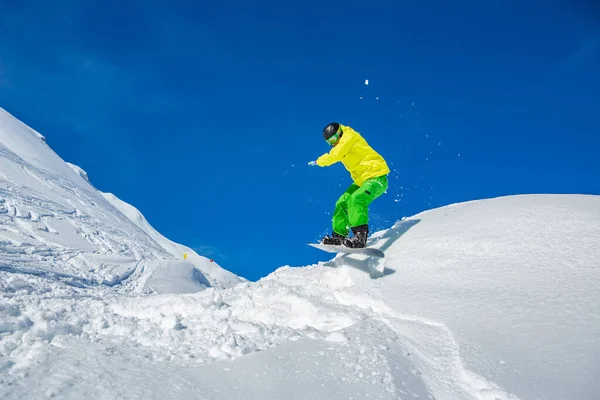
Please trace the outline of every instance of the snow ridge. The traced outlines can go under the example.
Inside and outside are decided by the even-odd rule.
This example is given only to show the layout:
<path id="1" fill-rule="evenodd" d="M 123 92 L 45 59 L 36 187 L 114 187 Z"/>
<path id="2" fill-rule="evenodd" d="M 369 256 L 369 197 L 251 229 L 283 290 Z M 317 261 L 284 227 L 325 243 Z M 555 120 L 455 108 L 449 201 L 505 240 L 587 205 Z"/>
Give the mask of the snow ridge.
<path id="1" fill-rule="evenodd" d="M 41 136 L 0 109 L 0 270 L 26 274 L 51 275 L 81 285 L 105 284 L 116 285 L 135 275 L 135 271 L 164 276 L 164 265 L 155 261 L 183 260 L 184 252 L 189 256 L 185 263 L 177 263 L 173 268 L 190 272 L 194 268 L 202 285 L 197 285 L 196 291 L 208 286 L 230 286 L 243 280 L 188 248 L 174 243 L 155 231 L 137 210 L 111 195 L 101 193 L 90 184 L 86 172 L 72 164 L 67 164 L 49 148 Z M 190 286 L 187 278 L 181 281 L 182 285 Z M 142 290 L 140 285 L 132 285 Z"/>

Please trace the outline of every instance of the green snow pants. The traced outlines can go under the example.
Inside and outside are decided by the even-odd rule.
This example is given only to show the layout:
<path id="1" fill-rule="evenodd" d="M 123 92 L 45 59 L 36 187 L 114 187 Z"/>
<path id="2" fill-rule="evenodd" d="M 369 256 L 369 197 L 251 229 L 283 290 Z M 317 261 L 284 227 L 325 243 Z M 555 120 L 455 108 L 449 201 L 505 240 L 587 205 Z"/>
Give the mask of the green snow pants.
<path id="1" fill-rule="evenodd" d="M 333 230 L 336 233 L 345 236 L 349 234 L 349 228 L 358 226 L 368 224 L 368 207 L 372 201 L 385 192 L 388 186 L 388 182 L 387 175 L 369 179 L 360 186 L 353 184 L 342 194 L 336 203 L 336 205 L 332 220 Z"/>

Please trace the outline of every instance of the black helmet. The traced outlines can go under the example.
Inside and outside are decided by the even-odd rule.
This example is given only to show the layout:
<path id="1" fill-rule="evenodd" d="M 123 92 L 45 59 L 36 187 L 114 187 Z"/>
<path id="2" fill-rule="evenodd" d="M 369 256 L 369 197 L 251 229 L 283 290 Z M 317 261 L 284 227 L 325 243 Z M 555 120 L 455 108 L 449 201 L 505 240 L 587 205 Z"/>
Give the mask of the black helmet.
<path id="1" fill-rule="evenodd" d="M 325 127 L 323 131 L 323 135 L 325 140 L 329 139 L 329 138 L 337 133 L 340 128 L 340 124 L 336 122 L 332 122 Z"/>

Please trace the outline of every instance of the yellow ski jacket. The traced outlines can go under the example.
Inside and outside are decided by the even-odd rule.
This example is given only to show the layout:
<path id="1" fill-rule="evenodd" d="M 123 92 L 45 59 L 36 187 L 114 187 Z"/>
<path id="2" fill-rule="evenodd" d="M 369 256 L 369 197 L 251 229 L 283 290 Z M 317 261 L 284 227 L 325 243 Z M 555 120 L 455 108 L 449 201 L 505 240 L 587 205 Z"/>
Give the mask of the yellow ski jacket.
<path id="1" fill-rule="evenodd" d="M 390 170 L 382 156 L 377 153 L 366 141 L 360 134 L 348 126 L 340 125 L 343 133 L 337 145 L 333 147 L 331 151 L 321 156 L 316 160 L 316 164 L 322 167 L 329 166 L 337 162 L 341 162 L 350 173 L 353 180 L 359 187 L 368 179 L 381 176 L 388 174 Z"/>

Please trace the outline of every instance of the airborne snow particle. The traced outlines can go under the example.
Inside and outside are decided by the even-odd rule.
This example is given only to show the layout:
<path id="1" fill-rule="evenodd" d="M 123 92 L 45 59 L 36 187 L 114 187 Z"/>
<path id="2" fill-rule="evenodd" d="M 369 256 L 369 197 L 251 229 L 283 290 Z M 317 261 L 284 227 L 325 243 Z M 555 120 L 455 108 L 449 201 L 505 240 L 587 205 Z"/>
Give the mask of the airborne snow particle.
<path id="1" fill-rule="evenodd" d="M 365 85 L 368 85 L 369 84 L 369 80 L 367 78 L 365 81 Z"/>

